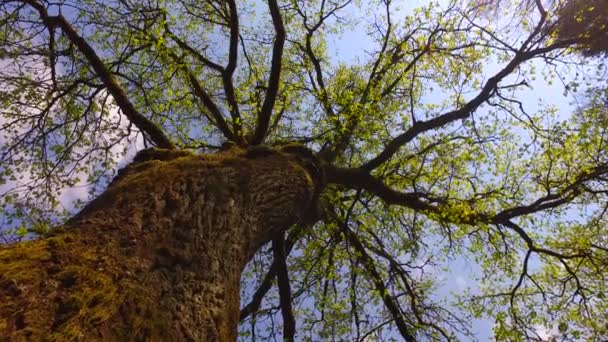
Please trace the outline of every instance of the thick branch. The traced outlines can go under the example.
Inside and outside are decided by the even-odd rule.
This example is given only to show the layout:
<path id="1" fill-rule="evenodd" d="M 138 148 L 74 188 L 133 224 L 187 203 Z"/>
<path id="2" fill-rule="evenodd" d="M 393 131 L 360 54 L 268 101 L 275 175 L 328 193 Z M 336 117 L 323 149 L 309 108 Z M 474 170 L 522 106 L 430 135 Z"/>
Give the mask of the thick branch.
<path id="1" fill-rule="evenodd" d="M 252 299 L 245 307 L 241 309 L 239 318 L 241 322 L 246 319 L 250 315 L 258 311 L 262 301 L 265 296 L 271 288 L 273 280 L 276 275 L 278 267 L 278 261 L 275 259 L 270 267 L 269 271 L 266 274 L 261 284 L 258 288 L 254 294 Z"/>
<path id="2" fill-rule="evenodd" d="M 189 82 L 193 89 L 195 96 L 199 98 L 205 107 L 208 109 L 215 121 L 215 124 L 220 130 L 227 139 L 233 141 L 238 142 L 236 136 L 235 136 L 226 122 L 220 110 L 215 103 L 209 94 L 203 89 L 198 80 L 194 74 L 184 66 L 183 68 L 187 75 Z"/>
<path id="3" fill-rule="evenodd" d="M 136 110 L 124 91 L 116 81 L 110 72 L 91 46 L 76 31 L 62 15 L 54 16 L 50 16 L 43 5 L 34 0 L 26 0 L 23 2 L 34 8 L 39 14 L 44 23 L 49 27 L 59 27 L 67 37 L 85 57 L 110 94 L 111 94 L 119 108 L 132 123 L 149 137 L 158 147 L 170 149 L 174 148 L 174 145 L 161 129 L 155 124 Z"/>
<path id="4" fill-rule="evenodd" d="M 242 321 L 250 315 L 258 310 L 264 297 L 268 292 L 271 289 L 273 280 L 277 274 L 279 267 L 279 262 L 275 257 L 261 284 L 254 294 L 252 299 L 240 312 L 240 321 Z M 299 238 L 304 229 L 304 225 L 298 225 L 292 233 L 287 238 L 284 244 L 284 255 L 288 256 L 296 242 Z"/>
<path id="5" fill-rule="evenodd" d="M 407 342 L 416 340 L 405 321 L 400 307 L 398 303 L 389 293 L 380 274 L 376 268 L 373 260 L 355 234 L 344 223 L 343 230 L 345 236 L 357 252 L 357 257 L 363 266 L 365 270 L 370 276 L 373 283 L 376 289 L 379 293 L 386 307 L 394 320 L 401 335 Z"/>
<path id="6" fill-rule="evenodd" d="M 519 50 L 511 61 L 500 71 L 488 80 L 480 92 L 470 101 L 460 108 L 426 121 L 418 121 L 411 126 L 408 130 L 391 140 L 382 152 L 361 167 L 367 170 L 373 170 L 390 159 L 401 147 L 412 140 L 420 134 L 427 131 L 439 128 L 455 121 L 466 118 L 482 104 L 490 98 L 500 81 L 512 73 L 521 64 L 535 57 L 569 45 L 570 41 L 563 41 L 546 47 L 528 51 Z"/>
<path id="7" fill-rule="evenodd" d="M 328 183 L 340 184 L 349 188 L 364 190 L 378 197 L 387 204 L 404 206 L 439 218 L 444 221 L 455 224 L 465 224 L 469 225 L 486 224 L 502 225 L 516 232 L 524 241 L 529 249 L 534 252 L 548 255 L 562 259 L 567 259 L 583 257 L 584 253 L 566 255 L 555 251 L 538 246 L 524 229 L 515 224 L 511 219 L 558 207 L 570 202 L 581 193 L 585 182 L 598 178 L 608 172 L 608 165 L 602 164 L 589 171 L 579 174 L 574 181 L 567 185 L 557 192 L 543 196 L 528 204 L 523 204 L 508 208 L 494 214 L 478 212 L 460 216 L 441 215 L 443 211 L 450 210 L 449 204 L 444 200 L 436 198 L 423 193 L 408 193 L 400 192 L 391 188 L 379 179 L 369 174 L 366 170 L 342 168 L 329 165 L 325 166 Z"/>
<path id="8" fill-rule="evenodd" d="M 365 169 L 343 168 L 330 165 L 326 165 L 325 168 L 328 183 L 339 184 L 354 189 L 361 189 L 371 193 L 377 196 L 387 204 L 392 205 L 399 205 L 422 211 L 434 211 L 438 208 L 420 199 L 422 194 L 416 193 L 406 193 L 397 191 L 391 188 L 375 177 L 369 174 Z"/>
<path id="9" fill-rule="evenodd" d="M 295 334 L 295 320 L 292 308 L 291 299 L 291 292 L 286 262 L 284 234 L 282 234 L 274 239 L 273 239 L 272 244 L 274 259 L 277 263 L 277 280 L 280 298 L 280 303 L 283 320 L 283 341 L 293 341 Z"/>
<path id="10" fill-rule="evenodd" d="M 257 122 L 254 134 L 250 143 L 256 145 L 262 143 L 267 135 L 271 116 L 277 96 L 279 87 L 282 64 L 282 58 L 284 43 L 286 38 L 286 34 L 279 8 L 276 0 L 269 0 L 268 2 L 271 15 L 276 34 L 273 49 L 271 67 L 268 88 L 262 107 L 258 113 Z"/>
<path id="11" fill-rule="evenodd" d="M 200 100 L 210 113 L 214 121 L 215 126 L 217 127 L 228 140 L 240 143 L 239 136 L 235 135 L 226 122 L 219 108 L 210 96 L 201 85 L 197 78 L 186 65 L 181 57 L 177 55 L 174 51 L 168 49 L 169 56 L 174 59 L 179 66 L 181 70 L 185 73 L 192 88 L 194 95 Z M 151 36 L 155 41 L 159 41 L 157 37 Z"/>
<path id="12" fill-rule="evenodd" d="M 576 197 L 582 193 L 582 189 L 585 182 L 598 178 L 608 173 L 608 164 L 603 164 L 595 167 L 588 172 L 582 172 L 569 184 L 565 186 L 559 191 L 539 198 L 533 202 L 516 206 L 502 211 L 493 216 L 493 223 L 504 223 L 513 218 L 520 216 L 529 214 L 556 207 L 570 202 Z"/>
<path id="13" fill-rule="evenodd" d="M 237 65 L 238 48 L 239 38 L 239 24 L 237 8 L 234 0 L 228 0 L 227 2 L 229 7 L 230 33 L 229 56 L 228 63 L 223 73 L 223 82 L 227 100 L 229 105 L 232 118 L 232 122 L 234 129 L 234 134 L 239 137 L 242 135 L 242 127 L 241 118 L 237 101 L 236 99 L 234 87 L 232 78 Z"/>
<path id="14" fill-rule="evenodd" d="M 444 210 L 446 202 L 440 198 L 435 198 L 425 193 L 416 192 L 412 193 L 400 192 L 392 188 L 362 168 L 344 168 L 326 164 L 325 169 L 328 183 L 339 184 L 351 189 L 359 189 L 364 190 L 376 196 L 389 205 L 399 205 L 424 212 L 437 214 Z M 608 165 L 602 164 L 589 171 L 579 174 L 576 179 L 557 192 L 543 196 L 528 204 L 520 204 L 491 215 L 484 213 L 473 213 L 465 217 L 459 217 L 456 223 L 474 225 L 479 223 L 498 224 L 507 224 L 510 219 L 557 207 L 570 202 L 577 196 L 581 194 L 584 183 L 608 173 Z"/>

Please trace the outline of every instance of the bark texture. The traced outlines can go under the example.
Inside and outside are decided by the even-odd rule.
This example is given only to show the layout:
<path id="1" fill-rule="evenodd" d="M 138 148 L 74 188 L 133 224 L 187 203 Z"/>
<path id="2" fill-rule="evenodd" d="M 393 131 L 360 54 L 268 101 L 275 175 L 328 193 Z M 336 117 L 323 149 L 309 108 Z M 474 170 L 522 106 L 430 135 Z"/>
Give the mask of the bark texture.
<path id="1" fill-rule="evenodd" d="M 139 155 L 135 163 L 123 170 L 107 191 L 48 238 L 0 248 L 0 340 L 18 341 L 22 340 L 187 341 L 236 341 L 239 306 L 239 285 L 242 268 L 261 245 L 305 215 L 319 190 L 319 183 L 314 172 L 301 158 L 287 152 L 231 150 L 216 155 L 196 156 L 177 151 L 153 156 Z"/>

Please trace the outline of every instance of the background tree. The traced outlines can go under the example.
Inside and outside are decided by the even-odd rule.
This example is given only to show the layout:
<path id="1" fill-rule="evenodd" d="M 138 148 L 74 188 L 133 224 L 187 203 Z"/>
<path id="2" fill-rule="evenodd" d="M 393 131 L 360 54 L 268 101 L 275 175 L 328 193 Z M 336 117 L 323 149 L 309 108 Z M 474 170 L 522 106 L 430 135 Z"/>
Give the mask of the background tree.
<path id="1" fill-rule="evenodd" d="M 0 250 L 0 295 L 0 333 L 19 339 L 42 337 L 81 339 L 109 338 L 223 340 L 237 337 L 239 278 L 242 282 L 241 335 L 244 339 L 293 338 L 316 340 L 456 339 L 473 337 L 471 318 L 492 318 L 495 337 L 500 340 L 541 339 L 540 329 L 552 329 L 563 338 L 598 339 L 608 334 L 605 297 L 608 257 L 606 234 L 607 131 L 606 98 L 601 82 L 606 70 L 600 59 L 581 59 L 576 50 L 593 57 L 604 51 L 606 12 L 602 1 L 541 1 L 461 4 L 457 1 L 431 2 L 402 15 L 395 2 L 311 1 L 73 1 L 3 0 L 0 5 L 1 109 L 0 171 L 4 239 L 14 241 L 32 232 L 43 235 L 39 240 L 11 245 Z M 539 78 L 562 81 L 565 96 L 589 87 L 587 101 L 569 118 L 549 103 L 532 109 L 526 100 Z M 480 285 L 444 301 L 440 295 L 440 266 L 453 259 L 473 259 Z M 364 24 L 370 47 L 355 63 L 332 55 L 331 42 L 342 33 Z M 61 208 L 61 196 L 66 187 L 88 185 L 93 202 L 65 224 L 71 208 Z M 121 160 L 135 150 L 142 150 L 105 190 Z"/>

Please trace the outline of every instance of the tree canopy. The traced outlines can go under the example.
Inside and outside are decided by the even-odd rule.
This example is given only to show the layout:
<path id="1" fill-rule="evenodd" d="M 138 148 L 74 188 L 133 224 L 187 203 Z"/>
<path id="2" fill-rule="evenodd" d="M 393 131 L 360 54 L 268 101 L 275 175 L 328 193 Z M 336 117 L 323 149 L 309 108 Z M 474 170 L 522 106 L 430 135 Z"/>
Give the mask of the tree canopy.
<path id="1" fill-rule="evenodd" d="M 465 340 L 475 336 L 475 322 L 489 319 L 496 340 L 543 339 L 548 334 L 565 339 L 596 339 L 607 336 L 608 216 L 608 125 L 605 54 L 608 40 L 608 8 L 605 1 L 433 1 L 416 6 L 391 0 L 368 1 L 102 0 L 71 1 L 3 0 L 0 4 L 0 237 L 7 243 L 44 233 L 102 191 L 132 151 L 152 146 L 212 153 L 232 144 L 243 147 L 300 144 L 309 147 L 323 163 L 327 186 L 321 197 L 318 215 L 297 225 L 257 252 L 242 278 L 241 336 L 244 340 L 280 337 L 308 340 Z M 466 261 L 474 268 L 466 274 L 471 287 L 456 289 L 454 276 Z M 360 33 L 348 54 L 338 50 L 342 37 L 351 37 Z M 64 194 L 71 187 L 88 189 L 88 197 L 75 199 Z M 540 101 L 538 89 L 556 82 Z M 571 101 L 576 105 L 563 108 L 554 104 Z"/>

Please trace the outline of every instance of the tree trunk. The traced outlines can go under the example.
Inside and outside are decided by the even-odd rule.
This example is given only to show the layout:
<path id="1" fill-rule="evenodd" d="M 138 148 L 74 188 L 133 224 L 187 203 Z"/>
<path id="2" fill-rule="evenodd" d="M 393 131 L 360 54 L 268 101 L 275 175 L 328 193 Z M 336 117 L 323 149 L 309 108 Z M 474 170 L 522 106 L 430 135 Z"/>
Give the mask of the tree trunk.
<path id="1" fill-rule="evenodd" d="M 198 156 L 180 154 L 178 158 L 134 163 L 123 171 L 105 192 L 65 225 L 43 239 L 0 248 L 0 340 L 117 340 L 236 341 L 239 310 L 239 291 L 240 277 L 245 264 L 262 244 L 300 219 L 314 200 L 319 184 L 299 157 L 281 152 L 250 153 L 242 150 L 234 149 L 216 155 Z"/>

